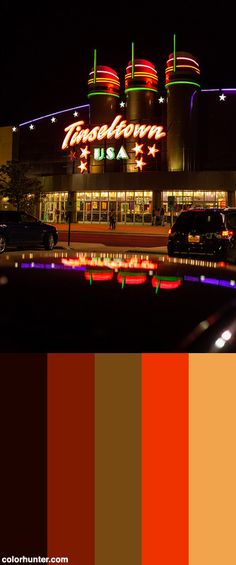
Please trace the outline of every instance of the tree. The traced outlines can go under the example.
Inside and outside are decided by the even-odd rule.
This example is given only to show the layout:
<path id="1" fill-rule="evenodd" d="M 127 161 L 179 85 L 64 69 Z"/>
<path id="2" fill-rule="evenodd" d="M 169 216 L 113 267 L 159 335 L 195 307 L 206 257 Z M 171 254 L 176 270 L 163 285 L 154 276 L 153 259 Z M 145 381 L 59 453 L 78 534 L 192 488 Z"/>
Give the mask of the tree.
<path id="1" fill-rule="evenodd" d="M 37 177 L 29 175 L 29 166 L 18 161 L 7 161 L 7 163 L 0 166 L 0 193 L 2 197 L 8 197 L 9 201 L 18 211 L 21 210 L 27 211 L 33 213 L 38 202 L 39 204 L 42 187 L 41 181 Z"/>

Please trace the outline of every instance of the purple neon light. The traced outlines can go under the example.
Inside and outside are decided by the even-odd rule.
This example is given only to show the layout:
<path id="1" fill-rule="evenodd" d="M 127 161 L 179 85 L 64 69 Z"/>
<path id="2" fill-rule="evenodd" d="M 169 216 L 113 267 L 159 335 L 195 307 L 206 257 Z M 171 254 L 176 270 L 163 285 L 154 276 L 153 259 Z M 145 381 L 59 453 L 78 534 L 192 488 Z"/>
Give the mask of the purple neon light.
<path id="1" fill-rule="evenodd" d="M 222 283 L 228 281 L 220 281 L 217 279 L 208 277 L 204 277 L 205 278 L 200 280 L 200 282 L 207 284 L 210 284 L 218 286 Z"/>
<path id="2" fill-rule="evenodd" d="M 217 88 L 219 89 L 201 89 L 202 92 L 225 92 L 223 91 L 232 92 L 236 92 L 236 88 L 219 88 L 221 89 Z"/>
<path id="3" fill-rule="evenodd" d="M 194 282 L 199 282 L 199 277 L 187 275 L 185 277 L 184 275 L 184 280 Z"/>
<path id="4" fill-rule="evenodd" d="M 90 107 L 89 103 L 85 105 L 83 105 L 75 107 L 60 111 L 49 114 L 23 123 L 19 124 L 19 126 L 22 126 L 30 124 L 37 121 L 41 120 L 45 118 L 53 117 L 53 116 L 67 112 L 74 110 L 78 110 L 83 108 Z"/>
<path id="5" fill-rule="evenodd" d="M 82 265 L 83 266 L 76 266 L 64 265 L 53 263 L 38 263 L 34 262 L 32 263 L 24 262 L 20 264 L 21 269 L 43 269 L 64 270 L 73 270 L 84 271 L 86 270 L 86 266 Z"/>
<path id="6" fill-rule="evenodd" d="M 192 95 L 191 98 L 190 105 L 191 113 L 193 109 L 193 107 L 194 96 L 195 96 L 197 92 L 196 90 L 195 90 Z"/>
<path id="7" fill-rule="evenodd" d="M 235 289 L 236 287 L 236 283 L 230 281 L 217 279 L 205 277 L 203 281 L 202 279 L 200 282 L 208 284 L 212 284 L 218 286 L 222 286 L 231 288 Z"/>
<path id="8" fill-rule="evenodd" d="M 211 284 L 216 286 L 220 286 L 236 289 L 236 285 L 235 281 L 231 281 L 218 279 L 215 278 L 205 277 L 201 279 L 198 277 L 187 275 L 185 277 L 184 275 L 184 280 L 187 281 L 194 282 L 198 282 L 206 284 Z"/>

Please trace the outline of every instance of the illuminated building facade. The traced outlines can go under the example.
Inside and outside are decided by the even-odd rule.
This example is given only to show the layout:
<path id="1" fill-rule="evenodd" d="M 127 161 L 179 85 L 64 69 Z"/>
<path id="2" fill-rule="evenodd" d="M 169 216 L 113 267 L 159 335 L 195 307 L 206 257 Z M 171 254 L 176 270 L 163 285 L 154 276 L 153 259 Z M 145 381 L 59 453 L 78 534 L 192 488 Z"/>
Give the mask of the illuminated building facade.
<path id="1" fill-rule="evenodd" d="M 174 50 L 167 58 L 165 72 L 165 84 L 159 86 L 159 71 L 151 61 L 134 57 L 134 47 L 132 43 L 132 56 L 122 77 L 111 67 L 97 65 L 96 50 L 94 54 L 94 64 L 88 75 L 88 98 L 81 105 L 38 118 L 11 128 L 0 128 L 0 147 L 1 161 L 6 161 L 6 145 L 3 141 L 3 131 L 7 140 L 8 160 L 13 158 L 30 164 L 32 172 L 41 178 L 44 192 L 39 213 L 42 219 L 54 222 L 65 222 L 69 201 L 73 222 L 92 222 L 107 223 L 110 211 L 115 209 L 118 223 L 151 224 L 153 208 L 164 207 L 167 218 L 172 213 L 177 214 L 181 208 L 202 205 L 207 207 L 235 205 L 236 175 L 236 89 L 204 89 L 201 85 L 199 60 L 190 53 Z"/>

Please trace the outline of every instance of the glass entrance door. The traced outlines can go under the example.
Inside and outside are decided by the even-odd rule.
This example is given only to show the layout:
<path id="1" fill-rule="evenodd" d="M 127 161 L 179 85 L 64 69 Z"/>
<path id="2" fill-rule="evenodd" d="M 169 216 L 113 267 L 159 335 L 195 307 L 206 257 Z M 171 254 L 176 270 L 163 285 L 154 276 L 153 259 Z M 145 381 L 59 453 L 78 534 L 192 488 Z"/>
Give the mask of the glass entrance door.
<path id="1" fill-rule="evenodd" d="M 91 202 L 86 202 L 85 205 L 85 210 L 84 221 L 87 222 L 91 222 Z"/>

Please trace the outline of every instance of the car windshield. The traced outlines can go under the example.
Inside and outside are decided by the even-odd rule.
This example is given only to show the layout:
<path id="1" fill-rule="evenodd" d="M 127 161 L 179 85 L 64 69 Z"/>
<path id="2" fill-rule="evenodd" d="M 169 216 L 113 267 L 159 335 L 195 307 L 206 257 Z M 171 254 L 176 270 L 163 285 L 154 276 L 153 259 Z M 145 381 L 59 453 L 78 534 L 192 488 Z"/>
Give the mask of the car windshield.
<path id="1" fill-rule="evenodd" d="M 185 232 L 196 231 L 200 233 L 209 232 L 214 232 L 221 229 L 223 225 L 223 219 L 221 213 L 217 213 L 193 212 L 182 212 L 176 221 L 173 227 L 173 231 L 181 230 Z M 236 222 L 236 216 L 235 219 Z"/>

